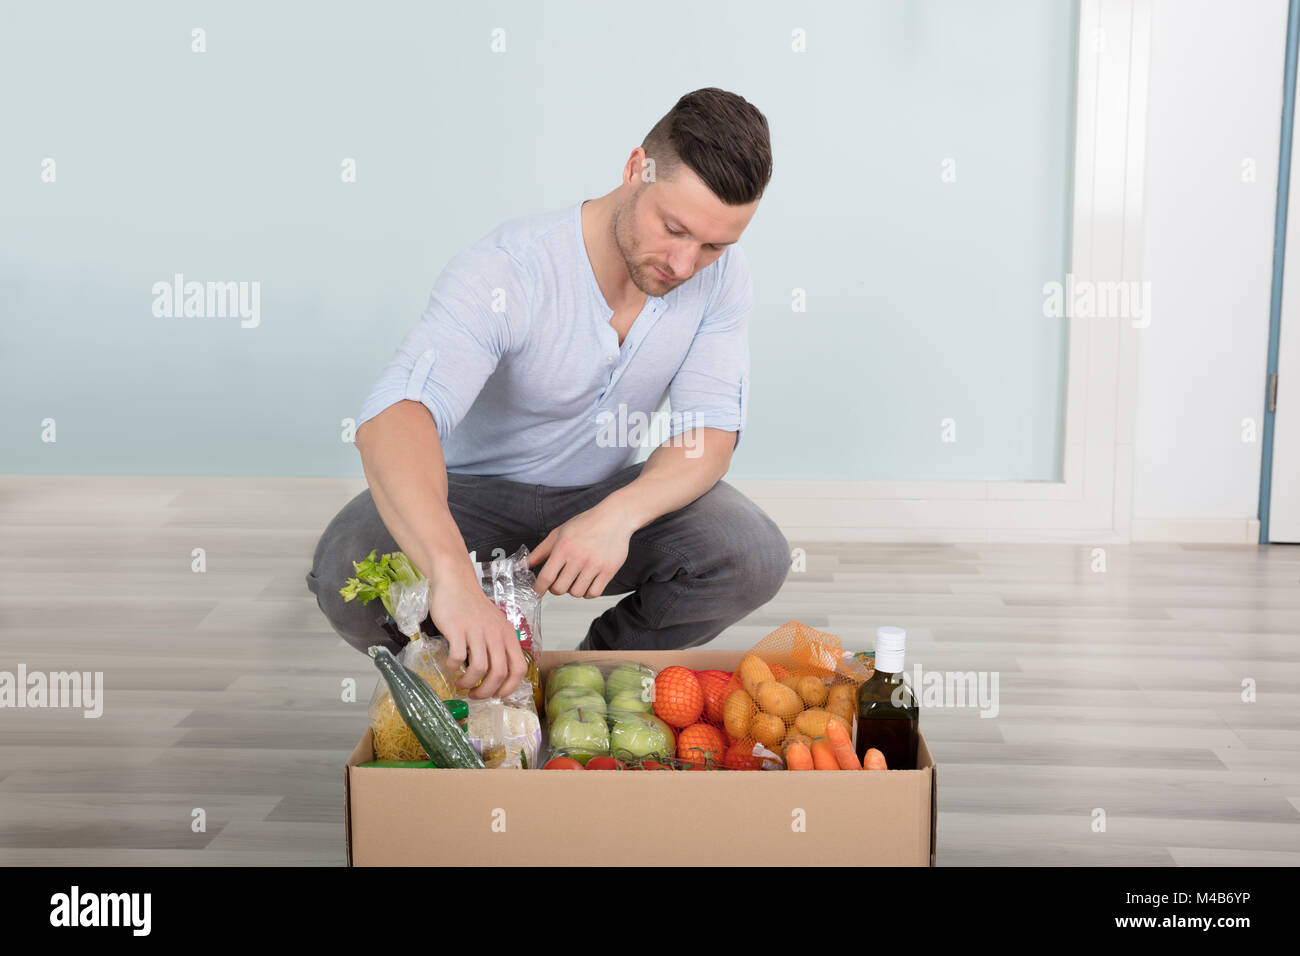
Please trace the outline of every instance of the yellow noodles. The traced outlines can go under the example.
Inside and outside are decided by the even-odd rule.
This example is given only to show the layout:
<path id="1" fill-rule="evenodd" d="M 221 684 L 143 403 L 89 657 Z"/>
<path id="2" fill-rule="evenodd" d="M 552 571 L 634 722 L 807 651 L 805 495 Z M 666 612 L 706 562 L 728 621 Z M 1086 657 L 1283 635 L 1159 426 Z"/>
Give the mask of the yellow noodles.
<path id="1" fill-rule="evenodd" d="M 372 716 L 371 726 L 376 760 L 425 761 L 430 759 L 407 724 L 397 712 L 390 695 L 385 695 L 377 707 L 378 713 Z"/>

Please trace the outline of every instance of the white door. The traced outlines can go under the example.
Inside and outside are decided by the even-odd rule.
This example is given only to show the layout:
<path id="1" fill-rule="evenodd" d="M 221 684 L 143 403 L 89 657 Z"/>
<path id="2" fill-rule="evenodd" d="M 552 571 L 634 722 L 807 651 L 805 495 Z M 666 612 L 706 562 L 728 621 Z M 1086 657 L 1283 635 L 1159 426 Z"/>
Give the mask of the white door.
<path id="1" fill-rule="evenodd" d="M 1292 145 L 1280 327 L 1278 368 L 1272 458 L 1268 538 L 1272 543 L 1300 543 L 1300 158 L 1296 152 L 1300 139 L 1293 114 Z"/>

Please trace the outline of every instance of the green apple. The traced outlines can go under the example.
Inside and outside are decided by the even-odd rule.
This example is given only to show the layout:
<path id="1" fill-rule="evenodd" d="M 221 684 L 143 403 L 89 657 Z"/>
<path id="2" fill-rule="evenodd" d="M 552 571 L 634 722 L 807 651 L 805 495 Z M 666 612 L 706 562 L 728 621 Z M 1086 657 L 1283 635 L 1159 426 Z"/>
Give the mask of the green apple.
<path id="1" fill-rule="evenodd" d="M 660 719 L 650 714 L 627 714 L 615 719 L 610 736 L 610 751 L 616 757 L 633 760 L 650 759 L 664 760 L 673 757 L 675 752 L 674 736 L 670 727 Z"/>
<path id="2" fill-rule="evenodd" d="M 652 702 L 655 673 L 650 669 L 637 663 L 625 663 L 617 666 L 606 679 L 604 689 L 605 698 L 610 701 L 622 693 L 633 693 L 648 702 Z"/>
<path id="3" fill-rule="evenodd" d="M 629 691 L 623 691 L 614 696 L 609 703 L 609 710 L 611 714 L 615 712 L 636 713 L 650 713 L 653 709 L 653 702 L 643 700 L 640 693 Z"/>
<path id="4" fill-rule="evenodd" d="M 610 735 L 603 710 L 576 709 L 565 711 L 550 723 L 550 745 L 552 750 L 577 759 L 584 764 L 591 756 L 609 753 Z"/>
<path id="5" fill-rule="evenodd" d="M 597 712 L 604 713 L 606 709 L 605 701 L 602 695 L 588 688 L 577 686 L 568 686 L 558 690 L 549 699 L 546 706 L 546 711 L 551 720 L 567 711 L 580 708 Z"/>
<path id="6" fill-rule="evenodd" d="M 559 690 L 566 687 L 585 687 L 604 697 L 605 684 L 603 675 L 598 667 L 592 664 L 568 663 L 557 667 L 551 671 L 546 683 L 545 696 L 548 701 Z"/>

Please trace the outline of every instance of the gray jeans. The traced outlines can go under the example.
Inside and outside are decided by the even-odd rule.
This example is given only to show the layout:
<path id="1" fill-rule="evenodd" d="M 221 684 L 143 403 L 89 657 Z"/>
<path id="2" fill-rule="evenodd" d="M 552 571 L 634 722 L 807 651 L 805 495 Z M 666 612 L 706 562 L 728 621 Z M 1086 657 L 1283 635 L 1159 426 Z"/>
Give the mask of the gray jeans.
<path id="1" fill-rule="evenodd" d="M 627 560 L 605 589 L 604 595 L 629 594 L 594 620 L 579 648 L 585 650 L 663 650 L 703 645 L 776 594 L 788 574 L 791 559 L 788 542 L 773 520 L 734 487 L 722 480 L 693 502 L 652 522 L 631 535 Z M 636 479 L 644 463 L 635 463 L 600 483 L 584 486 L 543 486 L 455 473 L 448 473 L 448 506 L 469 550 L 482 562 L 498 548 L 511 555 L 521 544 L 533 551 L 552 529 L 601 502 L 608 494 Z M 355 572 L 352 564 L 377 549 L 380 554 L 398 549 L 367 489 L 351 500 L 331 521 L 318 542 L 307 584 L 333 628 L 359 651 L 377 643 L 397 651 L 396 629 L 385 629 L 386 613 L 381 603 L 344 602 L 338 591 Z M 541 631 L 545 645 L 544 601 Z"/>

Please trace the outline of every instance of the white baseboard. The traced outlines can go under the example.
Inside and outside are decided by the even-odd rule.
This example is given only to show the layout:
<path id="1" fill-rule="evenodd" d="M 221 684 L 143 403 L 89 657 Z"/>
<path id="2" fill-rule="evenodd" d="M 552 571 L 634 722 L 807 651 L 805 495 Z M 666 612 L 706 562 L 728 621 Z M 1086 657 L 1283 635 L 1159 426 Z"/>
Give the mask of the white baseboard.
<path id="1" fill-rule="evenodd" d="M 1185 542 L 1252 544 L 1259 542 L 1258 519 L 1133 519 L 1121 522 L 1106 500 L 1092 501 L 1071 497 L 1065 484 L 997 482 L 845 482 L 728 480 L 772 517 L 792 543 L 823 541 L 964 543 L 998 542 L 1099 544 L 1137 542 Z"/>
<path id="2" fill-rule="evenodd" d="M 1131 522 L 1131 540 L 1135 542 L 1161 542 L 1259 544 L 1260 524 L 1259 519 L 1243 518 L 1203 519 L 1142 519 L 1134 518 Z"/>

